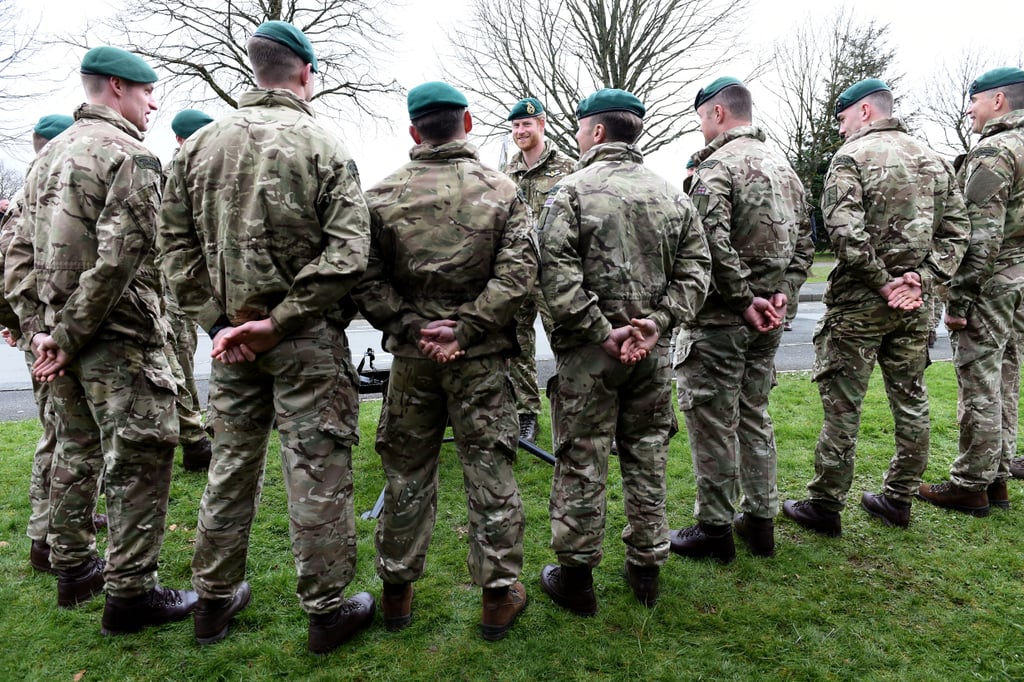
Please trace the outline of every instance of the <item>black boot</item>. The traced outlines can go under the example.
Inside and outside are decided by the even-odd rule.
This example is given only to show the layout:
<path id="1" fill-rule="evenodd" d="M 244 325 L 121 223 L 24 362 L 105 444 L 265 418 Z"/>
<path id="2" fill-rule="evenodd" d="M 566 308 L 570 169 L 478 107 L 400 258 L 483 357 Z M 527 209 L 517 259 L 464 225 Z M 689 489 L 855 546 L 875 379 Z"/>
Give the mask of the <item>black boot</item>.
<path id="1" fill-rule="evenodd" d="M 715 526 L 699 522 L 693 526 L 670 533 L 670 550 L 679 555 L 690 558 L 712 558 L 727 564 L 735 558 L 735 547 L 730 524 Z"/>
<path id="2" fill-rule="evenodd" d="M 593 590 L 592 569 L 587 566 L 566 566 L 546 565 L 543 569 L 541 575 L 541 585 L 544 592 L 550 596 L 555 603 L 577 615 L 588 617 L 597 614 L 597 601 Z"/>

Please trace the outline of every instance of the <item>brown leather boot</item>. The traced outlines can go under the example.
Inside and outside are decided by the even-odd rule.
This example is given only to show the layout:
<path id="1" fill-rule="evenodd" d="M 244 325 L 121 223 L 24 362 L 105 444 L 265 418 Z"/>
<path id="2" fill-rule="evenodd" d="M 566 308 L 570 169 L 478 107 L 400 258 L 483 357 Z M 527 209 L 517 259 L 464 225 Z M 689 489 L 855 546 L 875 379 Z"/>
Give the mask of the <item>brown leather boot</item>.
<path id="1" fill-rule="evenodd" d="M 555 603 L 577 615 L 587 617 L 595 615 L 597 611 L 597 601 L 593 590 L 592 569 L 587 566 L 558 566 L 549 564 L 542 569 L 541 578 L 541 585 L 544 592 L 550 596 Z"/>
<path id="2" fill-rule="evenodd" d="M 783 505 L 783 514 L 798 524 L 817 533 L 832 537 L 839 537 L 841 533 L 841 516 L 839 512 L 827 510 L 811 500 L 786 500 Z"/>
<path id="3" fill-rule="evenodd" d="M 105 582 L 103 575 L 105 561 L 97 556 L 93 556 L 81 564 L 70 569 L 58 569 L 57 598 L 58 606 L 62 608 L 72 608 L 88 601 L 97 594 L 103 591 Z"/>
<path id="4" fill-rule="evenodd" d="M 56 575 L 57 571 L 50 566 L 50 546 L 43 540 L 32 540 L 31 544 L 29 561 L 32 568 L 38 571 L 44 572 Z"/>
<path id="5" fill-rule="evenodd" d="M 411 624 L 411 606 L 414 592 L 412 583 L 384 583 L 382 592 L 381 607 L 384 624 L 387 630 L 393 632 L 400 631 Z"/>
<path id="6" fill-rule="evenodd" d="M 987 487 L 987 493 L 989 504 L 1006 510 L 1010 509 L 1010 502 L 1006 479 L 996 479 Z"/>
<path id="7" fill-rule="evenodd" d="M 986 517 L 990 511 L 988 496 L 985 490 L 971 491 L 948 481 L 934 485 L 925 483 L 920 485 L 917 497 L 934 505 L 966 513 L 978 517 Z"/>
<path id="8" fill-rule="evenodd" d="M 133 633 L 149 627 L 185 619 L 193 610 L 198 600 L 196 592 L 189 590 L 179 590 L 156 586 L 144 594 L 133 597 L 119 597 L 108 595 L 102 617 L 101 634 L 107 635 Z"/>
<path id="9" fill-rule="evenodd" d="M 861 502 L 862 508 L 870 515 L 880 520 L 888 526 L 893 527 L 907 528 L 910 522 L 911 506 L 910 502 L 899 502 L 883 494 L 863 492 Z"/>
<path id="10" fill-rule="evenodd" d="M 525 588 L 521 582 L 517 581 L 512 586 L 496 588 L 484 588 L 482 598 L 482 609 L 481 632 L 484 639 L 490 641 L 500 640 L 506 636 L 508 631 L 518 616 L 525 610 L 528 601 Z"/>
<path id="11" fill-rule="evenodd" d="M 1024 479 L 1024 457 L 1016 457 L 1011 460 L 1009 467 L 1010 476 L 1015 479 Z"/>
<path id="12" fill-rule="evenodd" d="M 372 623 L 376 605 L 375 601 L 369 593 L 361 592 L 348 599 L 335 611 L 325 614 L 309 614 L 308 649 L 313 654 L 328 654 Z"/>
<path id="13" fill-rule="evenodd" d="M 763 557 L 774 557 L 775 553 L 774 532 L 774 521 L 770 518 L 756 517 L 746 513 L 740 513 L 735 516 L 733 526 L 735 531 L 753 555 Z"/>
<path id="14" fill-rule="evenodd" d="M 200 598 L 193 613 L 194 629 L 195 638 L 198 644 L 203 645 L 214 643 L 224 639 L 228 632 L 230 622 L 234 617 L 248 606 L 251 600 L 251 589 L 249 584 L 243 581 L 231 597 L 215 599 L 207 598 Z"/>
<path id="15" fill-rule="evenodd" d="M 640 603 L 649 608 L 654 607 L 659 597 L 659 582 L 660 566 L 641 566 L 630 563 L 627 559 L 623 569 L 623 575 L 635 596 Z"/>

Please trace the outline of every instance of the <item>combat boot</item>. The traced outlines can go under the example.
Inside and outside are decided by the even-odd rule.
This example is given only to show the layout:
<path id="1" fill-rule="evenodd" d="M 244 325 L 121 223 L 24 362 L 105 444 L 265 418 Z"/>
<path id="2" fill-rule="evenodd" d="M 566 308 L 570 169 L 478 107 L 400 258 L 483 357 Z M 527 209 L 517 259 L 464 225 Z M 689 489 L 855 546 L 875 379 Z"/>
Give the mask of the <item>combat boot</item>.
<path id="1" fill-rule="evenodd" d="M 518 415 L 520 424 L 520 439 L 534 443 L 539 432 L 539 426 L 537 416 L 531 413 L 523 413 Z"/>
<path id="2" fill-rule="evenodd" d="M 924 483 L 919 487 L 917 497 L 936 506 L 951 509 L 979 517 L 986 517 L 990 511 L 988 496 L 986 490 L 972 491 L 947 481 L 936 485 Z"/>
<path id="3" fill-rule="evenodd" d="M 30 565 L 35 570 L 56 575 L 57 571 L 50 565 L 50 546 L 43 540 L 32 540 L 30 551 Z"/>
<path id="4" fill-rule="evenodd" d="M 208 471 L 212 455 L 212 449 L 210 440 L 204 436 L 198 441 L 182 445 L 182 465 L 184 470 L 193 472 Z"/>
<path id="5" fill-rule="evenodd" d="M 1009 467 L 1010 476 L 1015 479 L 1024 479 L 1024 457 L 1016 457 L 1011 460 Z"/>
<path id="6" fill-rule="evenodd" d="M 194 629 L 195 638 L 198 644 L 203 645 L 214 643 L 224 639 L 228 632 L 230 622 L 234 617 L 248 606 L 251 600 L 251 589 L 249 584 L 243 581 L 231 597 L 214 599 L 208 598 L 200 598 L 193 613 Z"/>
<path id="7" fill-rule="evenodd" d="M 384 582 L 381 600 L 381 607 L 384 624 L 387 630 L 393 632 L 400 631 L 411 624 L 411 606 L 414 592 L 412 582 L 392 584 Z"/>
<path id="8" fill-rule="evenodd" d="M 839 512 L 826 510 L 811 500 L 786 500 L 783 505 L 783 514 L 801 526 L 818 533 L 832 537 L 839 537 L 841 533 L 841 516 Z"/>
<path id="9" fill-rule="evenodd" d="M 58 569 L 57 596 L 58 606 L 62 608 L 72 608 L 88 601 L 104 589 L 104 580 L 103 573 L 105 565 L 105 561 L 97 556 L 93 556 L 81 564 L 70 569 Z"/>
<path id="10" fill-rule="evenodd" d="M 484 588 L 482 598 L 482 609 L 481 630 L 482 636 L 485 640 L 494 641 L 504 638 L 518 616 L 525 610 L 528 601 L 524 585 L 518 581 L 511 586 L 496 588 Z"/>
<path id="11" fill-rule="evenodd" d="M 339 608 L 327 614 L 309 614 L 308 649 L 311 653 L 319 655 L 330 653 L 372 623 L 376 605 L 372 596 L 366 592 L 360 592 L 343 602 Z"/>
<path id="12" fill-rule="evenodd" d="M 196 592 L 189 590 L 179 590 L 156 586 L 147 592 L 133 597 L 125 597 L 107 596 L 102 618 L 101 634 L 109 635 L 133 633 L 149 627 L 177 621 L 186 618 L 194 609 L 198 600 Z"/>
<path id="13" fill-rule="evenodd" d="M 863 492 L 861 502 L 862 508 L 870 515 L 880 520 L 888 526 L 893 527 L 907 528 L 910 522 L 911 506 L 910 502 L 899 502 L 883 494 Z"/>
<path id="14" fill-rule="evenodd" d="M 108 527 L 108 517 L 106 514 L 98 513 L 93 513 L 93 522 L 95 530 L 97 531 L 105 529 Z"/>
<path id="15" fill-rule="evenodd" d="M 735 545 L 730 524 L 718 525 L 711 525 L 699 522 L 692 526 L 670 533 L 670 548 L 672 552 L 684 557 L 697 559 L 704 558 L 713 558 L 724 564 L 730 563 L 735 557 Z"/>
<path id="16" fill-rule="evenodd" d="M 640 603 L 649 608 L 654 607 L 659 597 L 659 582 L 660 566 L 641 566 L 630 563 L 627 559 L 623 569 L 623 575 L 635 596 Z"/>
<path id="17" fill-rule="evenodd" d="M 1010 500 L 1008 495 L 1008 491 L 1006 479 L 996 479 L 987 487 L 987 493 L 989 504 L 1006 510 L 1010 509 Z"/>
<path id="18" fill-rule="evenodd" d="M 746 513 L 740 513 L 735 516 L 733 526 L 735 531 L 753 555 L 763 557 L 774 557 L 775 553 L 774 532 L 774 521 L 770 518 L 756 517 Z"/>
<path id="19" fill-rule="evenodd" d="M 550 596 L 555 603 L 577 615 L 587 617 L 594 616 L 597 612 L 597 602 L 593 588 L 592 569 L 588 566 L 561 566 L 548 564 L 542 570 L 540 581 L 543 591 Z"/>

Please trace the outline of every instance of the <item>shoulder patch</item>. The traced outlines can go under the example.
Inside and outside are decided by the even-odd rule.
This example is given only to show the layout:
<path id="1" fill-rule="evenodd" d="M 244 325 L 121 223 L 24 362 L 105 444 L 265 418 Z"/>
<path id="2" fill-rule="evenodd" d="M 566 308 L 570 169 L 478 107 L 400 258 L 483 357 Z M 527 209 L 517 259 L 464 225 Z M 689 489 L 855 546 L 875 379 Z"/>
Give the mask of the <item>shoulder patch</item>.
<path id="1" fill-rule="evenodd" d="M 134 164 L 139 167 L 144 169 L 151 170 L 159 174 L 162 173 L 162 168 L 158 159 L 152 156 L 139 154 L 132 157 Z"/>
<path id="2" fill-rule="evenodd" d="M 975 158 L 982 157 L 997 156 L 999 153 L 999 148 L 987 146 L 985 147 L 979 147 L 971 151 L 968 157 L 969 160 Z"/>
<path id="3" fill-rule="evenodd" d="M 826 210 L 836 204 L 838 199 L 838 191 L 836 185 L 831 185 L 826 187 L 823 194 L 822 203 L 822 209 Z"/>
<path id="4" fill-rule="evenodd" d="M 714 168 L 721 163 L 719 160 L 709 159 L 699 164 L 698 169 L 705 168 L 709 169 Z"/>
<path id="5" fill-rule="evenodd" d="M 563 188 L 561 184 L 557 184 L 548 190 L 547 194 L 547 198 L 543 205 L 544 208 L 548 208 L 552 205 Z"/>
<path id="6" fill-rule="evenodd" d="M 832 168 L 843 167 L 857 168 L 857 163 L 853 157 L 846 155 L 836 155 L 833 159 L 832 164 Z"/>
<path id="7" fill-rule="evenodd" d="M 359 180 L 359 172 L 356 164 L 354 160 L 349 160 L 346 164 L 346 169 L 348 173 L 352 175 L 355 179 Z"/>
<path id="8" fill-rule="evenodd" d="M 969 177 L 964 190 L 964 197 L 966 201 L 975 205 L 983 205 L 988 203 L 999 191 L 1005 184 L 1004 179 L 995 172 L 984 166 L 980 166 Z"/>

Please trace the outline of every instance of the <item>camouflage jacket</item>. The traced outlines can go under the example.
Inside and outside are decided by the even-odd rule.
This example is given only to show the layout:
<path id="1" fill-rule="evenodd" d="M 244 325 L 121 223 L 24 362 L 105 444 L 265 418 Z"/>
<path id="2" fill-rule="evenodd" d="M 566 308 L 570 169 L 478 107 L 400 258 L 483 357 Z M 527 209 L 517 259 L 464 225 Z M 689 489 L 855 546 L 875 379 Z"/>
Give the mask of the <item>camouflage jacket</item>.
<path id="1" fill-rule="evenodd" d="M 949 290 L 948 311 L 952 317 L 967 317 L 972 301 L 977 298 L 986 282 L 994 277 L 1003 282 L 1024 282 L 1024 110 L 1016 110 L 985 123 L 979 142 L 969 153 L 964 168 L 964 197 L 971 223 L 971 239 L 965 256 L 953 279 Z"/>
<path id="2" fill-rule="evenodd" d="M 921 276 L 925 292 L 930 292 L 934 283 L 948 283 L 962 258 L 971 231 L 966 210 L 950 164 L 929 148 L 909 135 L 899 119 L 888 118 L 873 122 L 850 136 L 833 158 L 825 179 L 821 208 L 835 253 L 836 266 L 830 274 L 824 298 L 826 305 L 853 304 L 886 305 L 878 290 L 894 277 L 913 271 Z"/>
<path id="3" fill-rule="evenodd" d="M 465 141 L 454 141 L 439 146 L 417 145 L 410 152 L 411 161 L 366 192 L 373 226 L 370 264 L 355 299 L 367 320 L 386 335 L 385 348 L 393 354 L 408 357 L 423 357 L 417 346 L 420 329 L 430 321 L 456 319 L 455 336 L 468 358 L 499 352 L 512 354 L 520 352 L 515 337 L 514 313 L 530 293 L 536 278 L 538 255 L 532 235 L 531 213 L 513 182 L 503 174 L 482 165 L 475 147 Z"/>
<path id="4" fill-rule="evenodd" d="M 523 193 L 535 219 L 539 216 L 548 193 L 558 182 L 574 170 L 575 161 L 563 153 L 553 144 L 545 142 L 545 148 L 538 161 L 533 167 L 526 167 L 521 150 L 513 156 L 505 171 L 515 182 Z"/>
<path id="5" fill-rule="evenodd" d="M 10 201 L 9 209 L 0 219 L 0 277 L 4 271 L 6 260 L 6 254 L 14 235 L 13 227 L 14 221 L 21 214 L 23 199 L 23 187 L 14 196 Z M 9 329 L 13 337 L 20 341 L 21 337 L 20 323 L 18 318 L 3 292 L 0 285 L 0 328 L 5 327 Z"/>
<path id="6" fill-rule="evenodd" d="M 742 315 L 755 296 L 768 297 L 780 291 L 794 304 L 813 259 L 813 244 L 802 184 L 786 160 L 768 148 L 763 131 L 755 126 L 741 126 L 722 133 L 698 154 L 699 165 L 693 177 L 690 195 L 701 219 L 712 255 L 712 288 L 695 321 L 697 325 L 713 324 L 744 325 Z"/>
<path id="7" fill-rule="evenodd" d="M 238 109 L 195 132 L 182 146 L 173 162 L 160 215 L 162 267 L 182 310 L 208 332 L 225 318 L 233 325 L 269 317 L 279 331 L 287 335 L 300 329 L 314 316 L 326 314 L 328 318 L 344 325 L 354 312 L 348 293 L 365 271 L 369 248 L 369 219 L 354 161 L 340 140 L 316 121 L 311 106 L 287 90 L 254 89 L 241 95 Z"/>
<path id="8" fill-rule="evenodd" d="M 581 157 L 579 170 L 566 178 L 551 192 L 537 225 L 541 250 L 541 287 L 553 319 L 552 348 L 557 351 L 603 342 L 614 328 L 630 324 L 631 317 L 654 319 L 663 337 L 679 324 L 691 322 L 704 302 L 710 279 L 710 255 L 700 220 L 688 197 L 642 165 L 643 157 L 635 146 L 617 142 L 596 145 Z"/>
<path id="9" fill-rule="evenodd" d="M 75 111 L 75 125 L 49 143 L 36 158 L 25 182 L 23 211 L 13 225 L 14 237 L 6 255 L 5 292 L 20 320 L 24 336 L 30 340 L 37 332 L 49 332 L 62 350 L 74 357 L 91 339 L 126 337 L 144 346 L 162 346 L 165 341 L 160 278 L 154 262 L 157 213 L 160 201 L 161 170 L 159 161 L 141 142 L 143 136 L 134 125 L 104 105 L 84 104 Z"/>

